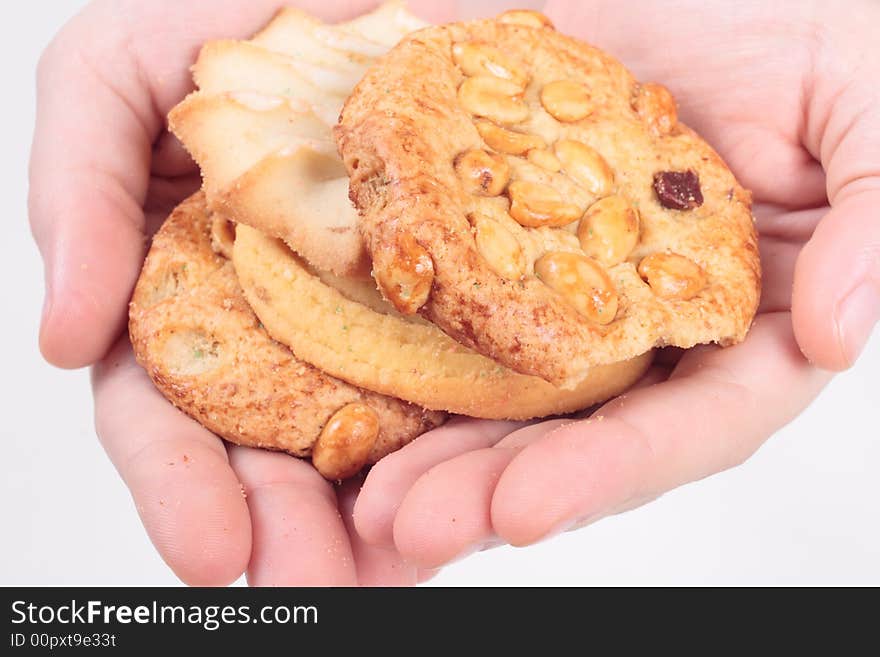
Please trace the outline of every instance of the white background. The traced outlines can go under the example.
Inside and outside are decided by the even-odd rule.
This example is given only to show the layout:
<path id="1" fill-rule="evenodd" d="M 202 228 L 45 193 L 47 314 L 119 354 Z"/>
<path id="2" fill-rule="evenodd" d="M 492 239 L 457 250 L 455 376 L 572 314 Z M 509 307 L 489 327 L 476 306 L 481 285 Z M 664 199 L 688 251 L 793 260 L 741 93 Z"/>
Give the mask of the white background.
<path id="1" fill-rule="evenodd" d="M 880 584 L 880 447 L 877 406 L 880 399 L 876 374 L 880 369 L 880 337 L 876 334 L 856 369 L 840 376 L 798 420 L 777 435 L 745 466 L 673 492 L 647 507 L 528 549 L 503 548 L 477 555 L 447 569 L 431 583 L 437 585 L 690 584 Z M 34 114 L 33 73 L 40 50 L 65 20 L 86 3 L 81 0 L 45 0 L 29 3 L 3 3 L 4 34 L 0 44 L 4 102 L 0 178 L 6 214 L 0 248 L 0 294 L 3 322 L 0 359 L 0 446 L 0 584 L 174 584 L 178 581 L 157 556 L 140 525 L 129 496 L 95 439 L 87 372 L 61 372 L 42 363 L 35 343 L 42 296 L 42 268 L 26 224 L 27 161 Z"/>

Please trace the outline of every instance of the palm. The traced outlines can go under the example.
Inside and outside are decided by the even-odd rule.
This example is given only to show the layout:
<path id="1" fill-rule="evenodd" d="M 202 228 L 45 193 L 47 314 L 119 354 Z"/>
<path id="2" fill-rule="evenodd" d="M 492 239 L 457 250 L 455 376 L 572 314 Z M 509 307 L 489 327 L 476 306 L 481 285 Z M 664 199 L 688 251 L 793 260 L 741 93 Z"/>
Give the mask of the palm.
<path id="1" fill-rule="evenodd" d="M 827 382 L 829 375 L 811 367 L 802 356 L 791 325 L 792 291 L 797 258 L 820 220 L 829 212 L 823 147 L 821 127 L 808 119 L 816 101 L 805 92 L 819 82 L 815 77 L 821 39 L 816 33 L 817 15 L 792 16 L 780 23 L 778 7 L 762 3 L 646 2 L 551 2 L 545 10 L 558 25 L 619 57 L 640 79 L 659 81 L 670 87 L 680 104 L 680 116 L 718 150 L 744 185 L 753 191 L 764 273 L 762 301 L 754 328 L 745 344 L 724 351 L 709 346 L 691 350 L 677 361 L 666 354 L 637 390 L 595 412 L 593 421 L 567 425 L 559 421 L 534 424 L 502 438 L 473 438 L 473 428 L 464 423 L 454 430 L 457 448 L 451 448 L 448 428 L 423 437 L 373 469 L 354 513 L 358 529 L 373 542 L 395 546 L 411 561 L 429 568 L 499 540 L 522 545 L 645 502 L 680 484 L 735 465 L 749 456 L 770 434 L 797 414 Z M 798 332 L 809 340 L 816 327 L 802 319 Z M 828 193 L 832 198 L 840 190 L 831 184 Z M 760 412 L 761 406 L 775 408 L 775 413 Z"/>

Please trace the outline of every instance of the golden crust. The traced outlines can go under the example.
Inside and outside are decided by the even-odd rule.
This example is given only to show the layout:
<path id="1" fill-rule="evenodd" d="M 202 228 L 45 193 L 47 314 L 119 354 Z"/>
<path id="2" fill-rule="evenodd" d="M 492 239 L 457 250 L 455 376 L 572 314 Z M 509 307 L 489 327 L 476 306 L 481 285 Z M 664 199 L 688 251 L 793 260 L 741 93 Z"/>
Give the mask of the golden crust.
<path id="1" fill-rule="evenodd" d="M 651 353 L 633 359 L 593 368 L 589 376 L 571 391 L 560 390 L 540 378 L 518 374 L 458 344 L 427 321 L 401 316 L 381 298 L 371 283 L 335 279 L 314 273 L 281 242 L 244 225 L 238 228 L 232 258 L 247 301 L 273 337 L 289 347 L 300 358 L 352 384 L 411 401 L 425 407 L 489 419 L 524 419 L 575 412 L 622 393 L 640 378 L 650 364 Z"/>
<path id="2" fill-rule="evenodd" d="M 410 236 L 429 253 L 435 271 L 430 295 L 419 311 L 456 340 L 517 371 L 538 376 L 560 385 L 572 386 L 594 365 L 621 361 L 663 345 L 686 347 L 705 342 L 734 343 L 743 340 L 756 310 L 760 292 L 760 266 L 748 192 L 742 189 L 719 156 L 688 127 L 652 115 L 668 99 L 654 86 L 637 101 L 643 88 L 620 63 L 594 48 L 546 28 L 537 29 L 487 20 L 426 29 L 409 36 L 372 67 L 347 101 L 335 133 L 350 178 L 350 195 L 360 212 L 360 228 L 377 273 L 392 269 L 401 235 Z M 456 157 L 472 149 L 489 149 L 456 95 L 465 76 L 453 59 L 453 43 L 489 43 L 526 68 L 530 79 L 523 98 L 530 111 L 525 121 L 504 127 L 540 135 L 549 143 L 561 138 L 578 140 L 599 152 L 614 172 L 613 192 L 625 196 L 641 214 L 641 240 L 626 260 L 607 269 L 620 301 L 614 321 L 604 326 L 587 319 L 534 275 L 531 262 L 548 249 L 545 238 L 549 232 L 562 234 L 549 240 L 569 250 L 579 248 L 569 229 L 521 229 L 521 240 L 532 258 L 527 274 L 520 280 L 509 280 L 495 273 L 477 249 L 469 215 L 499 213 L 510 220 L 503 198 L 485 199 L 466 192 L 453 167 Z M 705 287 L 690 300 L 660 298 L 638 274 L 638 263 L 647 255 L 669 250 L 695 261 L 707 275 Z M 661 206 L 652 185 L 655 172 L 687 170 L 698 173 L 704 201 L 697 209 L 678 211 Z M 558 79 L 585 84 L 592 107 L 587 117 L 560 123 L 542 108 L 541 88 Z M 513 177 L 551 184 L 584 206 L 607 194 L 581 189 L 562 173 L 543 171 L 522 157 L 508 157 Z"/>
<path id="3" fill-rule="evenodd" d="M 424 410 L 409 403 L 359 389 L 332 377 L 295 358 L 285 346 L 271 340 L 244 299 L 232 263 L 217 255 L 211 247 L 211 221 L 202 192 L 179 205 L 155 236 L 131 302 L 129 329 L 135 355 L 161 392 L 179 408 L 222 437 L 238 444 L 286 451 L 297 456 L 308 456 L 328 419 L 338 410 L 355 401 L 371 407 L 379 417 L 379 435 L 367 461 L 372 463 L 443 421 L 443 414 Z"/>

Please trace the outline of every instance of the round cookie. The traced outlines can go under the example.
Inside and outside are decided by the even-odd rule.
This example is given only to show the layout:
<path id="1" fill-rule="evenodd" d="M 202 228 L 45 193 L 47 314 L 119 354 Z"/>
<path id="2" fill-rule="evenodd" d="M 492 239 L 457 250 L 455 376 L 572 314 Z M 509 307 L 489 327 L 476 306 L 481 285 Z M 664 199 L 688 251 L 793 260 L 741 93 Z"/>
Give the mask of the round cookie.
<path id="1" fill-rule="evenodd" d="M 136 357 L 162 393 L 180 409 L 223 438 L 237 444 L 280 450 L 305 458 L 314 452 L 315 466 L 330 480 L 354 475 L 365 463 L 372 463 L 444 421 L 444 415 L 402 401 L 362 390 L 332 377 L 295 358 L 289 349 L 270 338 L 244 299 L 232 263 L 213 251 L 211 238 L 222 249 L 229 239 L 228 231 L 208 214 L 202 192 L 179 205 L 155 236 L 131 302 L 129 332 Z"/>
<path id="2" fill-rule="evenodd" d="M 540 377 L 561 386 L 574 386 L 596 365 L 618 362 L 667 344 L 686 348 L 707 341 L 728 345 L 744 339 L 757 307 L 760 291 L 760 266 L 749 196 L 711 147 L 677 119 L 674 100 L 662 85 L 638 83 L 620 63 L 595 48 L 560 34 L 539 14 L 520 12 L 500 18 L 429 28 L 410 35 L 372 66 L 345 104 L 335 135 L 350 178 L 350 195 L 360 212 L 359 223 L 382 294 L 404 313 L 419 312 L 458 341 L 515 370 Z"/>
<path id="3" fill-rule="evenodd" d="M 237 228 L 232 259 L 246 299 L 273 338 L 287 345 L 300 358 L 349 383 L 414 402 L 420 406 L 483 418 L 520 420 L 578 411 L 622 393 L 640 378 L 651 362 L 651 352 L 628 360 L 596 367 L 573 390 L 561 390 L 537 377 L 519 374 L 457 343 L 433 325 L 418 317 L 403 317 L 383 300 L 372 283 L 341 278 L 312 270 L 283 243 L 242 224 Z"/>

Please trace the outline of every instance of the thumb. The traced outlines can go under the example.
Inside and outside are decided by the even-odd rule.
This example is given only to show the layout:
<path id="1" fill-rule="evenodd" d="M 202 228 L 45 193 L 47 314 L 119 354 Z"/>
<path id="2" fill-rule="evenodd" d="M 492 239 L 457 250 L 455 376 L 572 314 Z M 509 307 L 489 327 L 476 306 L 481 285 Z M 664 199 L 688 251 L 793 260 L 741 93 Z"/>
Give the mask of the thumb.
<path id="1" fill-rule="evenodd" d="M 45 264 L 46 296 L 40 335 L 40 348 L 49 362 L 62 367 L 79 367 L 98 361 L 125 326 L 127 300 L 142 261 L 145 246 L 142 205 L 147 191 L 151 146 L 163 123 L 153 111 L 148 91 L 138 82 L 137 69 L 128 52 L 112 39 L 89 39 L 89 32 L 117 34 L 113 20 L 91 7 L 65 27 L 42 56 L 37 74 L 37 118 L 31 157 L 29 211 L 32 230 Z"/>
<path id="2" fill-rule="evenodd" d="M 124 329 L 129 297 L 143 261 L 146 242 L 143 206 L 149 192 L 152 146 L 164 130 L 164 113 L 190 89 L 188 66 L 202 41 L 226 34 L 250 34 L 271 17 L 283 0 L 217 0 L 211 3 L 174 0 L 154 0 L 148 3 L 93 2 L 61 31 L 42 56 L 37 75 L 37 117 L 31 158 L 29 211 L 32 230 L 45 264 L 46 295 L 40 333 L 40 347 L 47 360 L 61 367 L 81 367 L 100 360 Z"/>
<path id="3" fill-rule="evenodd" d="M 880 178 L 863 181 L 861 191 L 852 193 L 846 200 L 837 204 L 822 221 L 800 255 L 796 266 L 792 309 L 796 337 L 803 352 L 812 363 L 825 369 L 834 370 L 846 369 L 855 362 L 880 318 Z"/>
<path id="4" fill-rule="evenodd" d="M 817 366 L 831 370 L 843 370 L 855 362 L 880 318 L 880 103 L 876 92 L 851 86 L 838 95 L 817 141 L 826 177 L 831 210 L 822 220 L 800 254 L 796 265 L 792 304 L 793 319 L 796 338 L 806 357 Z M 858 76 L 865 82 L 875 76 L 862 76 Z"/>

